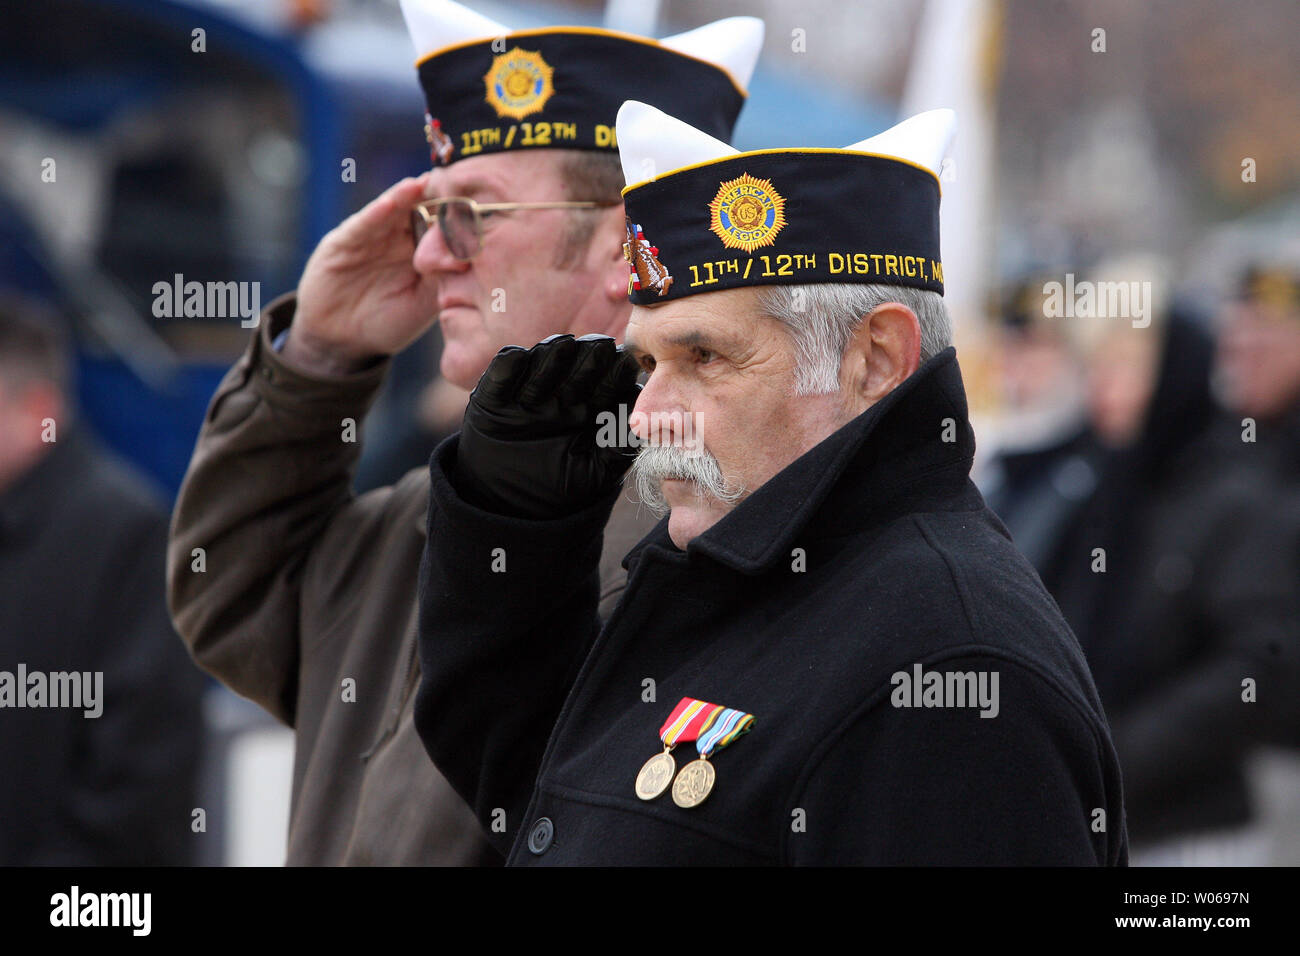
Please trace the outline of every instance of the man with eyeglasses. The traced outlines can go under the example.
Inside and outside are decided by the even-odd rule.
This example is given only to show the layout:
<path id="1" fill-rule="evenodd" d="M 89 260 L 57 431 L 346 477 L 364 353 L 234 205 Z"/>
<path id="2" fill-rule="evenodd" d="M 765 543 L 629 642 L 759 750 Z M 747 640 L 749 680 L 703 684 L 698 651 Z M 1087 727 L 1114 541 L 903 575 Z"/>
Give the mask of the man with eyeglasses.
<path id="1" fill-rule="evenodd" d="M 532 344 L 555 333 L 621 335 L 629 316 L 620 171 L 613 131 L 618 106 L 633 95 L 658 103 L 729 139 L 762 39 L 762 21 L 734 17 L 659 42 L 603 30 L 562 28 L 516 32 L 447 0 L 402 0 L 429 109 L 425 129 L 434 169 L 396 184 L 325 236 L 307 263 L 296 293 L 271 303 L 240 362 L 229 372 L 212 400 L 173 518 L 168 577 L 170 606 L 177 629 L 202 667 L 295 729 L 296 746 L 287 862 L 291 864 L 499 863 L 472 814 L 426 757 L 414 728 L 411 708 L 420 673 L 416 650 L 417 578 L 426 532 L 429 471 L 416 468 L 393 486 L 354 496 L 349 486 L 360 448 L 345 436 L 362 420 L 383 381 L 391 356 L 418 340 L 436 319 L 444 337 L 441 374 L 455 385 L 471 388 L 500 347 Z M 623 588 L 622 556 L 654 523 L 628 501 L 607 524 L 601 607 L 608 611 Z"/>

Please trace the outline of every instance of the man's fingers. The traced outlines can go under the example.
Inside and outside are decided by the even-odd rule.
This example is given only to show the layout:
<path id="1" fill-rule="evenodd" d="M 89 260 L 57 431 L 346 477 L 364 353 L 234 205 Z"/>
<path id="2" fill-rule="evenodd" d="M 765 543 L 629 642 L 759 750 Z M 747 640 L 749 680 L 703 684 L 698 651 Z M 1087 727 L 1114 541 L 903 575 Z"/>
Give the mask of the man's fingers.
<path id="1" fill-rule="evenodd" d="M 639 370 L 635 360 L 631 354 L 620 348 L 617 352 L 617 358 L 609 365 L 605 375 L 595 389 L 592 401 L 597 407 L 607 408 L 620 403 L 626 403 L 630 406 L 635 403 L 640 388 L 636 382 Z"/>
<path id="2" fill-rule="evenodd" d="M 611 337 L 599 335 L 585 335 L 576 340 L 580 350 L 569 376 L 561 385 L 558 391 L 558 398 L 561 405 L 570 406 L 589 402 L 596 387 L 608 371 L 610 363 L 616 360 L 617 355 L 615 342 Z"/>
<path id="3" fill-rule="evenodd" d="M 483 404 L 500 405 L 511 401 L 520 383 L 525 377 L 530 366 L 531 358 L 529 351 L 518 346 L 507 346 L 498 352 L 484 373 L 474 391 L 473 398 Z"/>
<path id="4" fill-rule="evenodd" d="M 520 386 L 518 398 L 520 405 L 535 406 L 554 396 L 561 385 L 568 377 L 581 348 L 571 335 L 564 334 L 550 337 L 532 348 L 533 360 L 527 379 Z"/>
<path id="5" fill-rule="evenodd" d="M 425 196 L 428 173 L 416 177 L 409 177 L 396 183 L 348 219 L 340 229 L 340 237 L 350 245 L 357 245 L 370 242 L 379 237 L 408 232 L 411 208 Z"/>

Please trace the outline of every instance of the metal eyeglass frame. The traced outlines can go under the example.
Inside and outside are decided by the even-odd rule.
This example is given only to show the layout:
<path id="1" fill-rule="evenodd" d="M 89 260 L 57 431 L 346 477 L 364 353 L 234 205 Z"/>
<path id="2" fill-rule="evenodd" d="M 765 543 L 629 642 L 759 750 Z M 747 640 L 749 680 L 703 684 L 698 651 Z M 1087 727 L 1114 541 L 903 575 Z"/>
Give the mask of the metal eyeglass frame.
<path id="1" fill-rule="evenodd" d="M 482 251 L 483 220 L 482 213 L 523 209 L 562 209 L 597 208 L 619 205 L 622 201 L 569 201 L 480 203 L 468 197 L 445 197 L 421 201 L 413 205 L 411 212 L 411 229 L 414 243 L 417 247 L 425 233 L 437 223 L 443 230 L 444 240 L 453 256 L 462 261 L 470 261 Z M 473 220 L 475 249 L 467 255 L 462 256 L 453 249 L 442 222 L 445 218 L 442 210 L 453 204 L 465 205 L 470 209 Z"/>

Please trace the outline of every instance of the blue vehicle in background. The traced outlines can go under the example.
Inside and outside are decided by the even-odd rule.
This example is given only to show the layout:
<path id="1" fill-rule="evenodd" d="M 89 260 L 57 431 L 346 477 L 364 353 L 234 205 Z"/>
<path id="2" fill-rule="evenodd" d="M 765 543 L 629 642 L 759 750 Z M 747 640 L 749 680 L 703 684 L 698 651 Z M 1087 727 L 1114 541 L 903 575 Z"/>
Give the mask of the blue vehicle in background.
<path id="1" fill-rule="evenodd" d="M 427 160 L 419 130 L 423 107 L 415 84 L 383 76 L 325 72 L 313 64 L 305 35 L 262 29 L 215 8 L 160 0 L 49 0 L 7 13 L 0 45 L 0 158 L 5 174 L 0 189 L 0 283 L 51 302 L 71 320 L 77 348 L 78 397 L 82 415 L 105 441 L 141 467 L 172 497 L 180 484 L 207 401 L 248 337 L 238 318 L 157 317 L 154 305 L 156 283 L 175 281 L 255 283 L 264 301 L 293 287 L 308 254 L 325 231 L 393 180 L 420 171 Z M 355 177 L 343 175 L 345 159 L 355 168 Z"/>

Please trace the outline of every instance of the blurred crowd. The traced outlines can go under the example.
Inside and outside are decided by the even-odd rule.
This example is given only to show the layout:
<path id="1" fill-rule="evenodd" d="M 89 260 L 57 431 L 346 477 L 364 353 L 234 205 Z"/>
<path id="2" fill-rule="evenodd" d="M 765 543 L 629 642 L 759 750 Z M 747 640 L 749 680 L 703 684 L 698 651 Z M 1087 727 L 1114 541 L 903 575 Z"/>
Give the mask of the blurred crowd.
<path id="1" fill-rule="evenodd" d="M 1028 281 L 1009 291 L 998 334 L 997 361 L 1007 409 L 999 448 L 980 473 L 981 488 L 1057 601 L 1086 653 L 1108 715 L 1124 774 L 1125 801 L 1134 863 L 1260 864 L 1270 862 L 1274 841 L 1262 825 L 1247 773 L 1250 759 L 1264 747 L 1295 747 L 1300 732 L 1300 271 L 1261 265 L 1245 268 L 1237 292 L 1211 310 L 1206 303 L 1168 302 L 1145 328 L 1123 319 L 1044 319 L 1044 281 Z"/>

